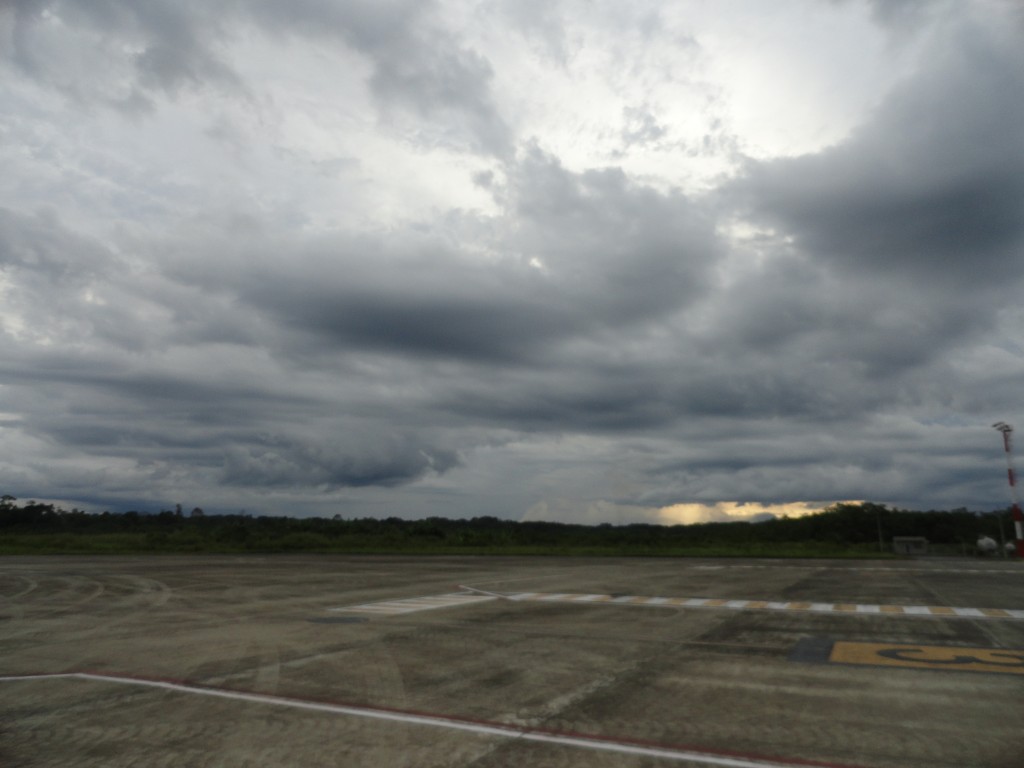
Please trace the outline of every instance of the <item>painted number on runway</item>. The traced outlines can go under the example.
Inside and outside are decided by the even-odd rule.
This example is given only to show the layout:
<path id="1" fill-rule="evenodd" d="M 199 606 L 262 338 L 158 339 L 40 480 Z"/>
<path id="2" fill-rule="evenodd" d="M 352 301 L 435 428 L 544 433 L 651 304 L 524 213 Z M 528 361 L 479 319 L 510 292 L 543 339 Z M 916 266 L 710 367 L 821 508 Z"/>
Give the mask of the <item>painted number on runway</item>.
<path id="1" fill-rule="evenodd" d="M 833 645 L 828 661 L 835 663 L 880 666 L 886 666 L 1024 675 L 1024 649 L 1003 649 L 868 643 L 837 641 Z"/>

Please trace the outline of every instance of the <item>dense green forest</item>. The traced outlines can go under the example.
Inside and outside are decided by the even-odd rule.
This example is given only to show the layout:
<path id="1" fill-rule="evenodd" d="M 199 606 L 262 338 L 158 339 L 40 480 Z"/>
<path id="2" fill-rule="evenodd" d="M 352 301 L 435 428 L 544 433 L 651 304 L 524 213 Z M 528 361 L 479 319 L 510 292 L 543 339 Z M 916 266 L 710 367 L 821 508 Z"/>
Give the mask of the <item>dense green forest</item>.
<path id="1" fill-rule="evenodd" d="M 6 495 L 0 501 L 0 554 L 170 552 L 276 552 L 293 551 L 378 553 L 553 554 L 828 556 L 876 556 L 890 553 L 893 536 L 924 536 L 935 553 L 974 554 L 976 538 L 984 534 L 1000 542 L 1001 530 L 1011 536 L 1010 512 L 982 513 L 963 510 L 918 512 L 895 509 L 877 503 L 837 504 L 820 513 L 803 517 L 772 519 L 760 522 L 730 522 L 664 526 L 650 524 L 602 525 L 594 526 L 548 522 L 519 522 L 489 517 L 462 519 L 431 518 L 420 520 L 388 519 L 296 518 L 283 516 L 205 515 L 198 508 L 186 514 L 180 508 L 149 514 L 135 511 L 97 514 L 31 501 L 19 504 L 17 499 Z"/>

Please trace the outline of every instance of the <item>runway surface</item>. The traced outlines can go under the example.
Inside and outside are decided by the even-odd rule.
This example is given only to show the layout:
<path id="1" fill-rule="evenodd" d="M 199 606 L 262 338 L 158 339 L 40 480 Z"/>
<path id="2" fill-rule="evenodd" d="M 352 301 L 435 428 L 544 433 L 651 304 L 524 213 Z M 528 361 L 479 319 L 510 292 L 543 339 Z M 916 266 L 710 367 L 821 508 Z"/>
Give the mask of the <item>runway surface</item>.
<path id="1" fill-rule="evenodd" d="M 1023 764 L 1024 565 L 999 561 L 921 559 L 877 562 L 655 559 L 268 556 L 198 557 L 3 558 L 0 562 L 0 765 L 9 766 L 306 766 L 674 766 L 908 768 L 1016 768 Z"/>

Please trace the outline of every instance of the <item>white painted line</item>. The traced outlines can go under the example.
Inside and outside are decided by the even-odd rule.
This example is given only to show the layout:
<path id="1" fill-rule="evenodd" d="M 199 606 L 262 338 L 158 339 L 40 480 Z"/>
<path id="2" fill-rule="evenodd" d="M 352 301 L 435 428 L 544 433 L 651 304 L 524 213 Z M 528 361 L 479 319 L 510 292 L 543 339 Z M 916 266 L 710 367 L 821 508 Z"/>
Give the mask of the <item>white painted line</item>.
<path id="1" fill-rule="evenodd" d="M 470 604 L 486 602 L 497 599 L 497 597 L 488 595 L 460 593 L 453 593 L 445 595 L 425 596 L 415 598 L 401 599 L 351 606 L 346 606 L 327 609 L 331 611 L 355 613 L 365 613 L 387 615 L 398 615 L 427 610 L 432 610 Z"/>
<path id="2" fill-rule="evenodd" d="M 45 673 L 43 674 L 36 674 L 14 675 L 0 676 L 0 682 L 15 682 L 25 680 L 34 680 L 57 679 L 67 678 L 68 679 L 81 677 L 81 673 Z"/>
<path id="3" fill-rule="evenodd" d="M 429 597 L 402 599 L 395 602 L 401 602 L 411 604 L 452 604 L 460 602 L 459 598 L 452 596 L 446 596 L 442 597 Z M 471 602 L 482 599 L 487 599 L 480 596 L 472 596 L 468 598 Z"/>
<path id="4" fill-rule="evenodd" d="M 504 596 L 500 595 L 500 594 L 477 588 L 458 585 L 461 590 L 467 591 L 475 593 L 489 596 L 497 599 Z"/>
<path id="5" fill-rule="evenodd" d="M 402 611 L 397 606 L 391 605 L 365 605 L 361 606 L 354 606 L 343 608 L 333 608 L 327 610 L 345 612 L 363 612 L 389 614 L 396 613 Z"/>
<path id="6" fill-rule="evenodd" d="M 905 614 L 914 615 L 932 615 L 929 607 L 925 606 L 903 606 L 903 610 Z"/>
<path id="7" fill-rule="evenodd" d="M 954 613 L 959 616 L 987 618 L 983 612 L 975 608 L 953 608 Z"/>
<path id="8" fill-rule="evenodd" d="M 239 691 L 196 686 L 184 683 L 142 678 L 129 678 L 89 673 L 66 673 L 62 674 L 0 677 L 3 682 L 57 678 L 74 678 L 95 682 L 155 688 L 188 694 L 311 711 L 468 732 L 486 736 L 493 736 L 601 751 L 731 768 L 795 768 L 813 766 L 820 768 L 845 768 L 835 764 L 804 761 L 797 763 L 781 762 L 777 760 L 692 750 L 684 747 L 637 744 L 600 736 L 572 735 L 493 722 L 466 720 L 440 715 L 319 702 Z"/>
<path id="9" fill-rule="evenodd" d="M 1024 610 L 972 608 L 954 608 L 942 606 L 916 606 L 834 603 L 799 601 L 770 601 L 735 599 L 729 600 L 719 598 L 649 597 L 634 595 L 624 595 L 613 598 L 608 595 L 596 595 L 561 593 L 554 594 L 540 593 L 521 593 L 505 598 L 513 600 L 557 601 L 577 603 L 601 600 L 606 604 L 631 605 L 666 605 L 697 608 L 701 607 L 737 610 L 764 610 L 892 616 L 924 616 L 948 618 L 976 618 L 992 620 L 1024 618 Z"/>

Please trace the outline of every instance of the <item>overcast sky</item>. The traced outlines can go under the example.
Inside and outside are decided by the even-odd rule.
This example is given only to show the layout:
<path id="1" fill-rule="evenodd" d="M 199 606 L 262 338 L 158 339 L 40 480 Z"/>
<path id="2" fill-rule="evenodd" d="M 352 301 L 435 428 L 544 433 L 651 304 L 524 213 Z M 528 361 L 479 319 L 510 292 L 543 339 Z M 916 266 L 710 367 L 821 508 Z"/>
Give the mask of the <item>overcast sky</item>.
<path id="1" fill-rule="evenodd" d="M 7 0 L 0 5 L 0 492 L 98 511 L 173 508 L 292 515 L 498 517 L 593 522 L 684 522 L 814 509 L 839 500 L 870 500 L 916 509 L 1006 507 L 1010 501 L 997 419 L 1024 425 L 1024 14 L 1017 0 L 763 0 L 425 2 L 421 0 Z"/>

